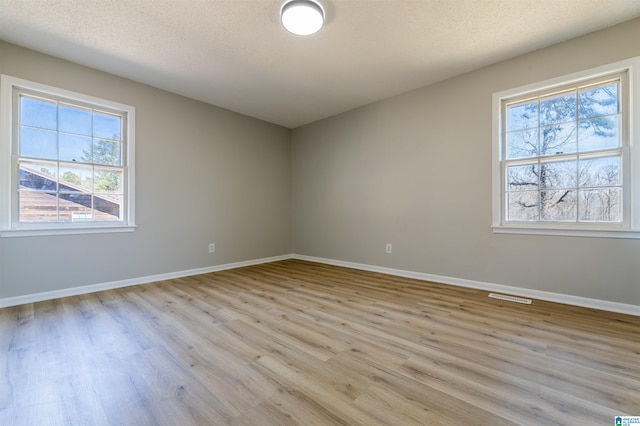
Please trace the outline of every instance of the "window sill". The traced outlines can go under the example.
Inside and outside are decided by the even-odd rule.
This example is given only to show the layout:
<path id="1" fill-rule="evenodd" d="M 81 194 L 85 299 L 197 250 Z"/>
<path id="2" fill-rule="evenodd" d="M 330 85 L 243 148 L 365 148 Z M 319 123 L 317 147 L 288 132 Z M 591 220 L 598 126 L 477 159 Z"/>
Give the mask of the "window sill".
<path id="1" fill-rule="evenodd" d="M 500 234 L 540 235 L 559 236 L 588 237 L 609 238 L 636 239 L 640 239 L 640 230 L 620 229 L 605 228 L 599 229 L 579 229 L 563 227 L 537 227 L 518 225 L 492 225 L 493 233 Z"/>
<path id="2" fill-rule="evenodd" d="M 116 226 L 100 225 L 95 226 L 75 227 L 36 228 L 10 229 L 0 231 L 0 237 L 4 238 L 9 237 L 21 237 L 42 236 L 65 235 L 90 234 L 113 233 L 134 232 L 137 226 L 133 225 L 118 225 Z"/>

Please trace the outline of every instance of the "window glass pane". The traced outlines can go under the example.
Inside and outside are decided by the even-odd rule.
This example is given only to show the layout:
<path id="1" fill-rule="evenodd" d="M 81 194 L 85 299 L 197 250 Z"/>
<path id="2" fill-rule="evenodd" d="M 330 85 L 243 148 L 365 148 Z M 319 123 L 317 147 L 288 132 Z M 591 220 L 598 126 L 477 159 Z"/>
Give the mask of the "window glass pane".
<path id="1" fill-rule="evenodd" d="M 567 81 L 562 88 L 544 88 L 510 99 L 504 97 L 501 101 L 503 126 L 499 156 L 496 160 L 502 169 L 501 200 L 494 200 L 496 209 L 503 201 L 500 214 L 503 222 L 573 222 L 577 225 L 581 222 L 627 223 L 623 216 L 624 196 L 636 192 L 627 190 L 623 165 L 629 152 L 634 148 L 627 138 L 626 128 L 629 109 L 622 92 L 626 89 L 626 72 L 613 71 L 611 75 L 602 77 L 589 77 L 578 83 Z"/>
<path id="2" fill-rule="evenodd" d="M 123 172 L 119 170 L 105 169 L 95 168 L 94 191 L 102 193 L 123 194 Z"/>
<path id="3" fill-rule="evenodd" d="M 580 122 L 578 133 L 579 146 L 581 152 L 618 147 L 620 143 L 618 130 L 619 126 L 619 116 L 609 116 L 607 117 L 601 117 Z"/>
<path id="4" fill-rule="evenodd" d="M 93 122 L 94 127 L 93 132 L 93 137 L 100 138 L 121 140 L 121 118 L 118 116 L 99 113 L 94 113 Z"/>
<path id="5" fill-rule="evenodd" d="M 85 162 L 90 163 L 92 159 L 92 139 L 89 137 L 73 135 L 63 133 L 59 133 L 59 159 L 62 161 Z"/>
<path id="6" fill-rule="evenodd" d="M 26 157 L 49 159 L 57 159 L 57 133 L 53 131 L 36 129 L 27 127 L 20 127 L 20 155 Z"/>
<path id="7" fill-rule="evenodd" d="M 536 191 L 520 191 L 516 192 L 507 192 L 507 220 L 512 221 L 537 221 L 539 212 L 539 193 Z"/>
<path id="8" fill-rule="evenodd" d="M 37 99 L 21 96 L 20 101 L 21 106 L 20 113 L 20 122 L 22 125 L 54 130 L 57 130 L 57 105 L 53 102 L 49 102 Z"/>
<path id="9" fill-rule="evenodd" d="M 569 92 L 541 98 L 540 101 L 540 124 L 541 126 L 557 123 L 572 121 L 576 121 L 576 92 Z"/>
<path id="10" fill-rule="evenodd" d="M 617 114 L 619 112 L 618 93 L 618 82 L 613 82 L 603 85 L 587 88 L 579 91 L 579 118 L 581 119 L 600 116 Z"/>
<path id="11" fill-rule="evenodd" d="M 123 216 L 122 215 L 123 195 L 114 195 L 96 194 L 94 198 L 94 208 L 95 220 L 104 221 L 117 221 L 122 220 Z"/>
<path id="12" fill-rule="evenodd" d="M 19 221 L 24 223 L 45 222 L 56 222 L 58 218 L 57 203 L 57 198 L 55 192 L 27 191 L 19 191 Z"/>
<path id="13" fill-rule="evenodd" d="M 622 197 L 620 188 L 603 188 L 601 189 L 580 191 L 580 196 L 579 219 L 583 221 L 610 222 L 621 222 L 621 203 Z"/>
<path id="14" fill-rule="evenodd" d="M 524 103 L 507 106 L 507 131 L 511 131 L 537 127 L 538 125 L 538 101 L 537 100 Z"/>
<path id="15" fill-rule="evenodd" d="M 540 164 L 540 189 L 553 188 L 576 188 L 577 184 L 576 180 L 577 176 L 577 160 L 569 160 L 565 161 L 547 161 Z"/>
<path id="16" fill-rule="evenodd" d="M 57 187 L 57 167 L 48 163 L 29 162 L 25 161 L 19 163 L 19 183 L 20 189 L 56 191 Z"/>
<path id="17" fill-rule="evenodd" d="M 90 110 L 61 105 L 59 108 L 60 121 L 59 126 L 59 131 L 90 136 L 92 133 L 92 115 Z"/>
<path id="18" fill-rule="evenodd" d="M 510 190 L 538 190 L 538 163 L 533 164 L 513 166 L 507 167 L 507 188 Z"/>
<path id="19" fill-rule="evenodd" d="M 91 194 L 77 193 L 60 193 L 59 214 L 59 222 L 67 222 L 78 221 L 78 217 L 83 221 L 92 220 L 92 198 Z"/>
<path id="20" fill-rule="evenodd" d="M 576 127 L 575 123 L 567 123 L 565 124 L 559 124 L 552 126 L 548 126 L 541 129 L 542 134 L 540 152 L 541 155 L 557 155 L 565 153 L 572 153 L 577 151 L 577 142 Z"/>
<path id="21" fill-rule="evenodd" d="M 538 155 L 538 129 L 531 129 L 522 131 L 507 133 L 507 159 L 512 159 L 533 157 Z"/>
<path id="22" fill-rule="evenodd" d="M 9 90 L 1 92 L 3 103 L 9 106 L 11 122 L 1 129 L 5 134 L 2 140 L 7 152 L 5 188 L 10 196 L 2 220 L 13 231 L 40 234 L 53 230 L 84 229 L 89 222 L 111 221 L 114 230 L 121 231 L 126 225 L 133 224 L 133 200 L 128 187 L 134 176 L 133 164 L 128 164 L 128 154 L 133 152 L 135 142 L 133 136 L 128 140 L 129 114 L 133 114 L 134 108 L 106 100 L 98 100 L 93 97 L 23 80 L 8 76 L 2 76 Z M 78 227 L 60 226 L 60 222 L 80 222 Z M 46 223 L 46 226 L 36 226 L 31 223 Z"/>
<path id="23" fill-rule="evenodd" d="M 576 221 L 577 217 L 577 208 L 576 191 L 572 190 L 546 190 L 540 192 L 541 208 L 541 220 L 548 221 Z"/>
<path id="24" fill-rule="evenodd" d="M 120 142 L 101 139 L 94 139 L 93 150 L 93 163 L 98 164 L 120 166 L 121 165 L 121 146 Z"/>
<path id="25" fill-rule="evenodd" d="M 580 182 L 580 187 L 590 187 L 613 186 L 621 184 L 621 178 L 620 174 L 621 168 L 621 158 L 618 156 L 609 156 L 590 159 L 581 159 L 579 168 Z"/>
<path id="26" fill-rule="evenodd" d="M 60 191 L 69 192 L 91 192 L 93 184 L 92 173 L 91 167 L 61 166 L 59 171 L 60 175 Z"/>

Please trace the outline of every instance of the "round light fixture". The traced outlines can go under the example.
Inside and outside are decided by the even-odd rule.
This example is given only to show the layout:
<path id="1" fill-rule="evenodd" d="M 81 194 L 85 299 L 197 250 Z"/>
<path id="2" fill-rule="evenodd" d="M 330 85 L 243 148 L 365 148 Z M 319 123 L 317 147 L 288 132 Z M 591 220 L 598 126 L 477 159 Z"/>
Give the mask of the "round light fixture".
<path id="1" fill-rule="evenodd" d="M 322 27 L 324 23 L 324 11 L 320 4 L 312 0 L 290 0 L 283 5 L 281 9 L 281 20 L 284 27 L 290 32 L 297 35 L 310 35 L 319 31 Z"/>

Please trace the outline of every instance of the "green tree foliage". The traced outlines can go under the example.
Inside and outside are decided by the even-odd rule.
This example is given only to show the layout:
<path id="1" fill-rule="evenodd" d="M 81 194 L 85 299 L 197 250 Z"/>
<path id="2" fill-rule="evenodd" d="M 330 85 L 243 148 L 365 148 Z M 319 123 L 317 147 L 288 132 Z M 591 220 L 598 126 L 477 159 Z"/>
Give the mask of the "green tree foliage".
<path id="1" fill-rule="evenodd" d="M 82 183 L 80 176 L 72 172 L 68 171 L 61 176 L 61 179 L 64 181 L 72 184 L 81 185 Z"/>
<path id="2" fill-rule="evenodd" d="M 118 192 L 118 189 L 121 187 L 120 182 L 120 175 L 119 173 L 103 171 L 95 172 L 94 189 L 97 192 Z"/>
<path id="3" fill-rule="evenodd" d="M 95 142 L 93 146 L 92 152 L 87 151 L 83 151 L 83 161 L 99 165 L 120 165 L 121 161 L 120 142 L 113 140 L 102 139 Z M 121 173 L 108 171 L 96 171 L 94 175 L 94 191 L 99 192 L 117 192 L 121 187 Z"/>
<path id="4" fill-rule="evenodd" d="M 105 165 L 120 165 L 121 163 L 120 142 L 102 139 L 94 143 L 92 151 L 84 150 L 82 160 L 84 162 Z"/>

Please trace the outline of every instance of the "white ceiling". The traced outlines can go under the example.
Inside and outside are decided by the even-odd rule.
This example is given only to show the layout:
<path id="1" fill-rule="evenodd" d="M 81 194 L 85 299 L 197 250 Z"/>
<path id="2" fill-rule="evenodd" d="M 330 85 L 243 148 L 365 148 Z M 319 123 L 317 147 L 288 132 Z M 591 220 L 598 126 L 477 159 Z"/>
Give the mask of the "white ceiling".
<path id="1" fill-rule="evenodd" d="M 289 34 L 279 23 L 279 11 L 284 0 L 0 0 L 0 39 L 278 124 L 293 128 L 508 58 L 640 16 L 640 0 L 320 0 L 327 14 L 327 24 L 317 35 L 302 37 Z"/>

